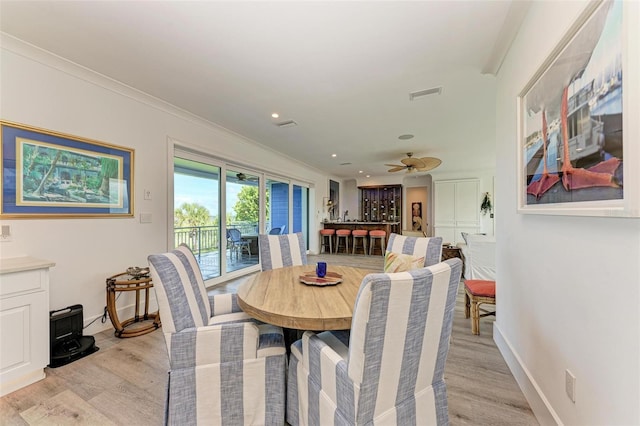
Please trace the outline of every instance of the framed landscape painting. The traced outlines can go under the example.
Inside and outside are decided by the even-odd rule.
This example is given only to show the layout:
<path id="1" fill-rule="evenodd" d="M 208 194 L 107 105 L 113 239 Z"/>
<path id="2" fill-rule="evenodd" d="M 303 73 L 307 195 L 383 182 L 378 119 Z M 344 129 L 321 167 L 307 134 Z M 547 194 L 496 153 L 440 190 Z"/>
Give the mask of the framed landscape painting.
<path id="1" fill-rule="evenodd" d="M 638 146 L 639 142 L 638 115 L 639 72 L 637 31 L 638 6 L 628 2 L 608 0 L 591 3 L 518 96 L 518 213 L 604 216 L 640 216 L 638 205 Z"/>
<path id="2" fill-rule="evenodd" d="M 133 173 L 134 151 L 131 149 L 6 121 L 0 121 L 1 131 L 1 170 L 2 182 L 0 218 L 51 218 L 74 217 L 133 217 Z"/>

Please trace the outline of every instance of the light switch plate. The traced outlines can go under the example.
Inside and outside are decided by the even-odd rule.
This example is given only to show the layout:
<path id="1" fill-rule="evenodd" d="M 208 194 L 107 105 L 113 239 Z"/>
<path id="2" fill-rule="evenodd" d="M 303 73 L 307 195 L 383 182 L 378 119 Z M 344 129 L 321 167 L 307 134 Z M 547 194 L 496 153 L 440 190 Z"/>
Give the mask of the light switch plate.
<path id="1" fill-rule="evenodd" d="M 1 227 L 0 242 L 7 242 L 12 241 L 11 229 L 10 225 L 2 225 Z"/>
<path id="2" fill-rule="evenodd" d="M 567 369 L 565 372 L 565 388 L 567 395 L 574 404 L 575 402 L 575 393 L 576 377 Z"/>

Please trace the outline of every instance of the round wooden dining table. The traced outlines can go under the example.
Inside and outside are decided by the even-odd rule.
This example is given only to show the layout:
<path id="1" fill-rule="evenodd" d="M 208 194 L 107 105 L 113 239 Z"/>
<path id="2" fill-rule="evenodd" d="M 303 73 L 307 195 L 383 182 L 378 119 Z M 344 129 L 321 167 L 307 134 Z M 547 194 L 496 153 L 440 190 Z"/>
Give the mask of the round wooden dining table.
<path id="1" fill-rule="evenodd" d="M 263 322 L 291 329 L 319 331 L 350 329 L 352 316 L 356 298 L 362 279 L 368 274 L 377 271 L 345 266 L 333 266 L 329 264 L 327 269 L 329 273 L 343 275 L 339 284 L 319 286 L 306 284 L 301 281 L 300 276 L 315 275 L 315 265 L 285 267 L 259 272 L 240 285 L 237 290 L 238 304 L 249 315 Z"/>

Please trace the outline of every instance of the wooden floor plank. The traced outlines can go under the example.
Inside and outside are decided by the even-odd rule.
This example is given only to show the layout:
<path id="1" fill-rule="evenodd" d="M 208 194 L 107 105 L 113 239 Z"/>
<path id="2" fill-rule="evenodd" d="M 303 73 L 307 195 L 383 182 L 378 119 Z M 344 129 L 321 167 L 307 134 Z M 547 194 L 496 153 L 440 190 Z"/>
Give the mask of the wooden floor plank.
<path id="1" fill-rule="evenodd" d="M 0 398 L 0 425 L 7 426 L 24 426 L 29 424 L 21 417 L 19 412 L 10 404 L 6 398 Z"/>
<path id="2" fill-rule="evenodd" d="M 56 377 L 63 383 L 67 389 L 72 389 L 86 401 L 105 391 L 105 389 L 112 389 L 122 381 L 122 377 L 115 374 L 98 363 L 96 363 L 97 358 L 86 357 L 66 365 L 53 369 L 47 369 L 47 375 L 50 377 Z M 89 376 L 92 380 L 86 380 Z"/>
<path id="3" fill-rule="evenodd" d="M 103 415 L 71 390 L 66 390 L 22 412 L 21 415 L 29 425 L 37 426 L 60 425 L 101 425 L 105 426 L 117 424 Z"/>
<path id="4" fill-rule="evenodd" d="M 122 381 L 119 385 L 115 387 L 116 391 L 103 392 L 90 400 L 89 403 L 97 410 L 119 425 L 163 425 L 165 396 L 165 385 L 156 386 L 156 392 L 149 392 L 149 389 L 143 389 L 138 387 L 127 381 Z"/>

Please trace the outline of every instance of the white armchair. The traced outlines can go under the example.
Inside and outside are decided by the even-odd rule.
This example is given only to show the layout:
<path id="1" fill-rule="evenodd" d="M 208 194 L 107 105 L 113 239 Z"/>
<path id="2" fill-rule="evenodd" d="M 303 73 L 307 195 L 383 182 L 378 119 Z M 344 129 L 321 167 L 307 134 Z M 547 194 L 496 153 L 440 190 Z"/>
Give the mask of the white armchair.
<path id="1" fill-rule="evenodd" d="M 485 280 L 491 280 L 495 281 L 496 277 L 495 258 L 495 237 L 482 235 L 467 234 L 465 239 L 467 244 L 459 243 L 457 245 L 461 250 L 465 260 L 464 279 Z"/>

